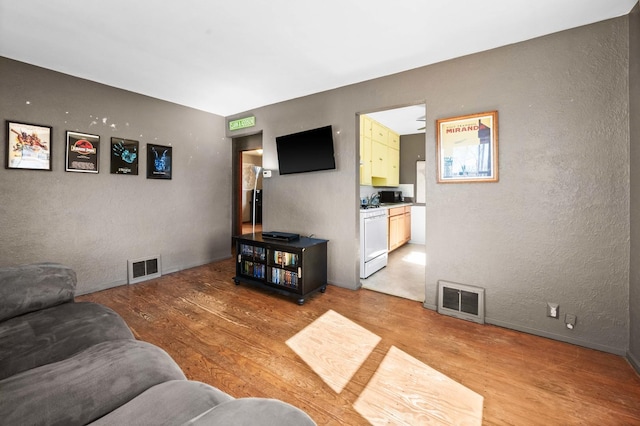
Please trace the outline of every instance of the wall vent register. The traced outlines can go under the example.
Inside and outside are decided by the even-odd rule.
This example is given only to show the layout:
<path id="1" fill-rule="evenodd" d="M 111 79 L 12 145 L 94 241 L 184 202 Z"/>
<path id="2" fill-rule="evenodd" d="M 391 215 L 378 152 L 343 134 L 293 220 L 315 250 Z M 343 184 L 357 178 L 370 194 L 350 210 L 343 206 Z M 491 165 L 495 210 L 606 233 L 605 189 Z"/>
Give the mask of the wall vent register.
<path id="1" fill-rule="evenodd" d="M 128 260 L 128 283 L 133 284 L 144 281 L 160 277 L 161 275 L 161 265 L 160 256 L 150 257 L 132 260 Z"/>
<path id="2" fill-rule="evenodd" d="M 438 313 L 483 324 L 484 324 L 484 289 L 479 287 L 445 281 L 438 281 Z"/>

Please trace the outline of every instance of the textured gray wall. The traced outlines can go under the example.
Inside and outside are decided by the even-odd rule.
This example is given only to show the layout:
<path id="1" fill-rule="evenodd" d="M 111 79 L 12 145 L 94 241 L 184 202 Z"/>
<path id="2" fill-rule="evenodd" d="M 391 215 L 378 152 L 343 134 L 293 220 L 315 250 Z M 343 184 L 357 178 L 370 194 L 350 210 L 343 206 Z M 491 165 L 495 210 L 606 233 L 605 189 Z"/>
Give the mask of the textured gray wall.
<path id="1" fill-rule="evenodd" d="M 6 119 L 53 126 L 52 171 L 5 170 L 3 165 L 0 171 L 0 266 L 39 261 L 53 261 L 65 263 L 77 270 L 79 283 L 78 290 L 82 293 L 126 283 L 127 260 L 160 254 L 164 273 L 174 271 L 230 256 L 231 144 L 224 136 L 224 118 L 6 59 L 0 57 L 0 106 L 2 125 Z M 100 174 L 64 172 L 66 129 L 96 134 L 101 137 Z M 109 174 L 111 136 L 138 140 L 142 149 L 139 176 L 126 176 Z M 146 179 L 146 143 L 173 146 L 173 178 L 169 181 Z M 0 152 L 4 164 L 6 134 Z"/>
<path id="2" fill-rule="evenodd" d="M 427 113 L 427 187 L 426 238 L 427 242 L 426 307 L 435 308 L 438 279 L 485 287 L 487 321 L 500 325 L 621 354 L 627 351 L 629 334 L 629 206 L 628 31 L 627 16 L 382 78 L 250 111 L 257 116 L 257 130 L 263 130 L 264 168 L 277 169 L 275 136 L 330 124 L 339 132 L 335 140 L 337 171 L 281 176 L 265 180 L 264 228 L 303 233 L 329 239 L 329 283 L 358 289 L 358 153 L 356 113 L 425 102 Z M 499 110 L 500 183 L 487 184 L 438 185 L 435 181 L 435 119 L 492 110 Z M 546 318 L 546 301 L 559 303 L 562 319 L 567 312 L 577 315 L 577 328 L 569 331 L 561 320 Z"/>
<path id="3" fill-rule="evenodd" d="M 425 160 L 425 134 L 419 133 L 421 134 L 405 135 L 400 137 L 400 142 L 401 146 L 400 153 L 400 183 L 413 184 L 415 190 L 416 180 L 416 162 Z"/>
<path id="4" fill-rule="evenodd" d="M 490 184 L 437 185 L 432 171 L 428 180 L 426 307 L 435 306 L 437 280 L 442 279 L 485 287 L 487 321 L 497 324 L 617 353 L 628 352 L 638 354 L 638 280 L 636 274 L 629 288 L 630 239 L 629 200 L 629 20 L 625 17 L 251 111 L 259 124 L 245 133 L 263 131 L 264 168 L 277 169 L 275 136 L 329 124 L 334 125 L 337 170 L 265 179 L 264 228 L 312 234 L 329 239 L 329 283 L 358 288 L 358 172 L 357 113 L 423 102 L 427 103 L 427 170 L 435 171 L 435 119 L 496 109 L 499 113 L 500 183 Z M 53 125 L 53 172 L 1 170 L 0 187 L 0 264 L 7 265 L 39 260 L 61 261 L 77 269 L 83 293 L 126 281 L 126 259 L 161 253 L 165 272 L 229 256 L 231 220 L 231 147 L 222 118 L 0 58 L 1 118 Z M 174 178 L 171 182 L 146 180 L 144 165 L 138 177 L 109 175 L 106 150 L 111 135 L 174 146 Z M 64 130 L 78 130 L 101 135 L 103 146 L 100 175 L 68 173 L 64 171 Z M 561 314 L 572 313 L 578 316 L 578 326 L 570 332 L 561 321 L 544 317 L 546 301 L 559 303 Z M 631 97 L 637 108 L 637 81 L 632 80 Z M 631 123 L 635 151 L 639 124 Z M 629 326 L 629 299 L 634 303 Z"/>
<path id="5" fill-rule="evenodd" d="M 631 247 L 629 304 L 630 308 L 630 327 L 629 358 L 636 370 L 640 372 L 640 7 L 637 3 L 629 17 L 629 33 L 630 68 L 629 72 L 630 84 L 630 115 L 631 177 Z"/>

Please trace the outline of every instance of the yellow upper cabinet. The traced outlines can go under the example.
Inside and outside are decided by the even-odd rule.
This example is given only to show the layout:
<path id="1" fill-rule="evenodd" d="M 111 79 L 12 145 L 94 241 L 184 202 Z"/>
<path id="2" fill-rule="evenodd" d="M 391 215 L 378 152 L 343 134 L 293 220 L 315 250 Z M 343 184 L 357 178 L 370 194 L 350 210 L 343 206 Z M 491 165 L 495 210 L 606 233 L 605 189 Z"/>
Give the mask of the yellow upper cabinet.
<path id="1" fill-rule="evenodd" d="M 400 157 L 399 154 L 399 150 L 395 149 L 391 147 L 387 147 L 387 155 L 388 159 L 387 164 L 387 179 L 386 186 L 399 186 L 399 162 Z"/>
<path id="2" fill-rule="evenodd" d="M 372 121 L 367 115 L 361 115 L 360 118 L 360 185 L 372 185 L 371 174 L 372 163 L 371 148 L 371 133 Z"/>
<path id="3" fill-rule="evenodd" d="M 401 149 L 400 148 L 400 135 L 395 132 L 389 129 L 388 134 L 388 146 L 397 150 Z"/>
<path id="4" fill-rule="evenodd" d="M 397 133 L 364 114 L 360 116 L 360 185 L 387 186 L 395 186 L 399 185 L 399 159 L 400 137 Z"/>
<path id="5" fill-rule="evenodd" d="M 388 147 L 380 142 L 374 140 L 371 145 L 372 145 L 371 153 L 372 161 L 372 166 L 371 173 L 372 177 L 386 178 L 388 173 Z"/>
<path id="6" fill-rule="evenodd" d="M 387 128 L 381 124 L 377 122 L 372 120 L 372 140 L 379 142 L 385 145 L 388 145 L 388 132 L 389 132 Z"/>

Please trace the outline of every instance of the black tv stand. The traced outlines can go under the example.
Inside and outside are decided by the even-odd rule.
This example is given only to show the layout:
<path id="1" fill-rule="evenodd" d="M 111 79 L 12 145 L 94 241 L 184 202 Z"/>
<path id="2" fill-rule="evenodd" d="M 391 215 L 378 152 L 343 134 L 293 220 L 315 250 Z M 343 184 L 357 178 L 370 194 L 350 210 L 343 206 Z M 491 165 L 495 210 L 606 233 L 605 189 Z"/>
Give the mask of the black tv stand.
<path id="1" fill-rule="evenodd" d="M 302 305 L 307 297 L 313 293 L 318 292 L 325 293 L 327 285 L 327 240 L 303 237 L 288 241 L 265 238 L 263 233 L 251 233 L 234 237 L 236 248 L 236 275 L 233 282 L 237 285 L 241 282 L 255 285 L 273 290 L 284 295 L 297 297 L 297 304 Z"/>

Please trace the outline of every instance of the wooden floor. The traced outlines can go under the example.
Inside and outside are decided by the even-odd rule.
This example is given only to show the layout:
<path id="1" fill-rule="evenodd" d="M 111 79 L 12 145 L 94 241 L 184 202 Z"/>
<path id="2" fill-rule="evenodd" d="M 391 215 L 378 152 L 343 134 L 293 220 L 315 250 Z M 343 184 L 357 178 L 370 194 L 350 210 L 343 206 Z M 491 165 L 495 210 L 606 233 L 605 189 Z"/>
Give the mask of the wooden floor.
<path id="1" fill-rule="evenodd" d="M 155 344 L 165 349 L 183 369 L 188 378 L 211 384 L 236 397 L 255 396 L 281 399 L 303 409 L 320 425 L 359 425 L 368 423 L 354 408 L 354 404 L 369 382 L 391 347 L 395 347 L 470 389 L 483 397 L 483 424 L 492 425 L 623 425 L 640 424 L 640 378 L 625 359 L 617 356 L 489 325 L 481 325 L 443 316 L 423 308 L 420 303 L 367 290 L 351 291 L 329 285 L 325 294 L 317 293 L 300 306 L 292 299 L 242 284 L 237 287 L 233 281 L 235 263 L 230 259 L 162 277 L 152 281 L 81 296 L 77 300 L 94 301 L 107 305 L 122 315 L 138 338 Z M 382 338 L 371 354 L 339 393 L 326 384 L 285 342 L 331 309 Z"/>

